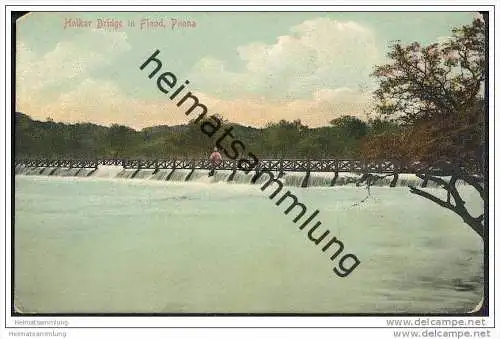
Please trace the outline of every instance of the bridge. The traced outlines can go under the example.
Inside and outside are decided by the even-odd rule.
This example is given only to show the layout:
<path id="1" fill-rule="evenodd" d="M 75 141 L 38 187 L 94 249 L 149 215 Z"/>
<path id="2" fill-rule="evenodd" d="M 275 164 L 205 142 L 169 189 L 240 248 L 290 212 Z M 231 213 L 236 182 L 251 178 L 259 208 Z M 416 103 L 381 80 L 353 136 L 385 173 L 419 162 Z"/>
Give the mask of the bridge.
<path id="1" fill-rule="evenodd" d="M 422 187 L 427 187 L 428 180 L 427 174 L 435 177 L 444 176 L 450 176 L 463 170 L 444 162 L 439 166 L 433 166 L 419 162 L 403 164 L 393 161 L 372 161 L 348 159 L 322 159 L 318 160 L 302 159 L 262 159 L 254 169 L 278 172 L 279 179 L 287 172 L 301 172 L 305 173 L 300 187 L 308 187 L 311 172 L 330 172 L 334 174 L 329 186 L 335 186 L 340 172 L 358 173 L 361 177 L 355 181 L 357 185 L 364 182 L 369 183 L 384 177 L 393 176 L 390 187 L 396 187 L 400 173 L 415 174 L 423 179 Z M 153 174 L 166 169 L 170 171 L 165 180 L 170 180 L 173 173 L 180 169 L 191 170 L 184 180 L 188 181 L 195 170 L 212 168 L 211 162 L 206 159 L 15 159 L 16 172 L 20 167 L 29 168 L 42 168 L 41 173 L 50 168 L 48 175 L 52 175 L 58 168 L 65 169 L 80 169 L 92 169 L 87 175 L 88 177 L 98 170 L 99 166 L 117 166 L 135 171 L 129 178 L 134 178 L 142 170 L 154 170 Z M 231 182 L 239 169 L 237 160 L 224 160 L 217 166 L 217 170 L 225 170 L 232 171 L 227 180 Z"/>
<path id="2" fill-rule="evenodd" d="M 318 160 L 302 159 L 261 159 L 255 169 L 283 172 L 328 172 L 377 173 L 384 174 L 407 173 L 431 173 L 435 175 L 449 175 L 454 169 L 449 165 L 444 163 L 439 166 L 433 166 L 419 162 L 403 164 L 393 161 L 371 161 L 348 159 L 322 159 Z M 34 167 L 77 168 L 91 168 L 96 169 L 100 166 L 121 166 L 125 169 L 151 169 L 155 170 L 166 169 L 211 169 L 211 162 L 206 159 L 88 159 L 15 159 L 15 166 Z M 238 170 L 238 162 L 234 160 L 223 160 L 216 168 L 222 170 Z"/>

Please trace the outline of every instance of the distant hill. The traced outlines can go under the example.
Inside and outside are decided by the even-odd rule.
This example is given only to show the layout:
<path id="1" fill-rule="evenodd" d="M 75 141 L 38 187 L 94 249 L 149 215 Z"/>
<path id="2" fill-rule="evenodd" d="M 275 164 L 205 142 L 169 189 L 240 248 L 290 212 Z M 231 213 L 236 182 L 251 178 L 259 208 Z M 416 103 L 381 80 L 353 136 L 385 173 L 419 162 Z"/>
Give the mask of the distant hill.
<path id="1" fill-rule="evenodd" d="M 88 123 L 66 124 L 61 122 L 33 120 L 29 115 L 21 112 L 15 112 L 14 144 L 16 157 L 73 158 L 115 157 L 156 158 L 179 157 L 205 157 L 212 151 L 218 137 L 210 138 L 200 131 L 199 125 L 192 123 L 172 126 L 162 125 L 148 127 L 138 131 L 126 126 L 115 124 L 109 127 Z M 248 150 L 261 157 L 289 157 L 306 158 L 334 156 L 353 156 L 359 152 L 359 131 L 353 134 L 341 126 L 329 126 L 310 130 L 299 121 L 289 122 L 283 120 L 278 123 L 268 125 L 266 128 L 256 128 L 225 121 L 222 128 L 232 127 L 232 135 L 243 142 Z M 223 145 L 229 149 L 232 139 L 228 136 Z"/>
<path id="2" fill-rule="evenodd" d="M 173 126 L 163 125 L 159 125 L 157 126 L 147 127 L 142 129 L 141 132 L 147 133 L 151 135 L 160 135 L 166 133 L 179 132 L 183 132 L 187 130 L 187 125 L 177 125 Z"/>

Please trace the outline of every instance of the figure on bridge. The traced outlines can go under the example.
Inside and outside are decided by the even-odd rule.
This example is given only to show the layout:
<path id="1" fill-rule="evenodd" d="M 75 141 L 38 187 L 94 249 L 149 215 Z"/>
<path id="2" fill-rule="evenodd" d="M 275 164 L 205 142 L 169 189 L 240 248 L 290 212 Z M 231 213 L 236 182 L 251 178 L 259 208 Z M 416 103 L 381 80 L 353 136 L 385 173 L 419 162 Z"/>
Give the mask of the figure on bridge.
<path id="1" fill-rule="evenodd" d="M 214 147 L 214 151 L 211 154 L 209 158 L 210 162 L 210 166 L 211 168 L 209 174 L 209 176 L 213 176 L 215 173 L 215 168 L 217 168 L 220 164 L 222 161 L 222 157 L 217 148 L 218 147 Z"/>

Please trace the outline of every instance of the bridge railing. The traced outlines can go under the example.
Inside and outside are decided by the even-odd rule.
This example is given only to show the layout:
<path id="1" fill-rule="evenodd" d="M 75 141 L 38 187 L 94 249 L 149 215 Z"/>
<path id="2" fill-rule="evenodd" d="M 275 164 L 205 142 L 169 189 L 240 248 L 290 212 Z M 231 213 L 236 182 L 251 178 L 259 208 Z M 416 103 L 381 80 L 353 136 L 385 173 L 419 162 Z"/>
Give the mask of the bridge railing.
<path id="1" fill-rule="evenodd" d="M 261 159 L 255 168 L 275 171 L 294 172 L 338 172 L 373 173 L 422 173 L 424 172 L 445 175 L 454 168 L 442 164 L 439 166 L 426 164 L 419 162 L 407 163 L 403 164 L 396 161 L 374 161 L 351 159 Z M 211 162 L 207 159 L 126 159 L 104 158 L 102 159 L 15 159 L 15 166 L 36 167 L 88 168 L 92 168 L 96 169 L 100 166 L 120 166 L 126 169 L 207 169 L 211 168 Z M 238 169 L 238 161 L 235 160 L 225 159 L 217 167 L 218 169 L 229 170 L 234 170 Z"/>

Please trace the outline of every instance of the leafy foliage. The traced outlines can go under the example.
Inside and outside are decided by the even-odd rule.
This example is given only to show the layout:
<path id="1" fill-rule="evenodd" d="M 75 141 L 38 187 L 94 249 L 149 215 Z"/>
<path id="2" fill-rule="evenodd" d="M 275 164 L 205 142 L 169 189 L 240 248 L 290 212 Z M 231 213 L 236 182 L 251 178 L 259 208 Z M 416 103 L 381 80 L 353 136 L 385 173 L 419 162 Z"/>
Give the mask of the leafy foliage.
<path id="1" fill-rule="evenodd" d="M 390 116 L 405 123 L 414 123 L 419 121 L 452 116 L 468 110 L 475 105 L 482 83 L 485 79 L 485 28 L 483 20 L 477 19 L 469 26 L 453 29 L 453 35 L 447 43 L 422 46 L 417 42 L 404 46 L 397 42 L 392 45 L 388 56 L 392 63 L 376 67 L 373 75 L 378 78 L 380 87 L 374 92 L 378 102 L 377 109 L 381 115 Z"/>
<path id="2" fill-rule="evenodd" d="M 388 56 L 392 60 L 388 64 L 376 67 L 372 75 L 379 80 L 379 88 L 374 92 L 377 103 L 376 108 L 380 121 L 392 122 L 400 126 L 395 129 L 383 129 L 372 137 L 365 139 L 362 147 L 364 156 L 371 158 L 399 159 L 403 161 L 416 160 L 431 163 L 446 161 L 458 167 L 477 172 L 484 169 L 485 125 L 486 105 L 483 91 L 486 74 L 485 45 L 485 22 L 477 18 L 471 24 L 452 30 L 452 35 L 446 43 L 423 46 L 416 42 L 405 46 L 397 42 L 391 46 Z"/>
<path id="3" fill-rule="evenodd" d="M 66 124 L 49 121 L 44 122 L 32 120 L 29 116 L 16 112 L 15 147 L 16 157 L 83 158 L 98 157 L 121 158 L 125 157 L 150 158 L 185 157 L 206 157 L 212 150 L 215 142 L 222 129 L 211 139 L 199 130 L 202 122 L 191 121 L 185 125 L 173 126 L 156 126 L 137 131 L 128 127 L 115 124 L 109 127 L 105 127 L 92 124 Z M 282 120 L 276 123 L 271 123 L 261 129 L 236 124 L 226 121 L 219 117 L 223 123 L 223 128 L 233 127 L 232 134 L 246 145 L 248 149 L 260 157 L 313 158 L 337 157 L 344 158 L 360 157 L 360 138 L 371 129 L 369 124 L 351 116 L 344 116 L 331 126 L 311 129 L 299 120 L 291 121 Z"/>

